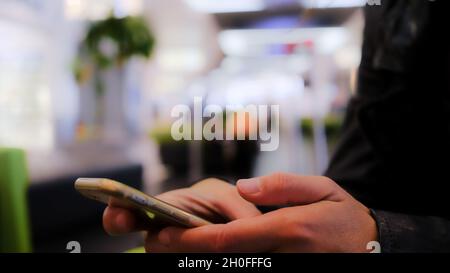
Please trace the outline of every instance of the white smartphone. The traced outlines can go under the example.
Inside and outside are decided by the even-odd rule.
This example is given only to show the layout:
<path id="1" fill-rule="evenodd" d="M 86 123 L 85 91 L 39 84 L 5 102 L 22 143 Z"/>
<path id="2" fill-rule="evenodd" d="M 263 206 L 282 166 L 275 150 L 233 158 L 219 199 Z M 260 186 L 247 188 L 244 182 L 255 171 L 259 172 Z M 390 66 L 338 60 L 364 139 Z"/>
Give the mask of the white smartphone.
<path id="1" fill-rule="evenodd" d="M 211 224 L 210 222 L 174 206 L 119 182 L 108 179 L 96 178 L 79 178 L 75 183 L 75 189 L 86 197 L 103 203 L 108 204 L 113 200 L 113 203 L 121 207 L 133 209 L 141 212 L 156 224 L 164 226 L 176 226 L 188 228 L 198 227 Z"/>

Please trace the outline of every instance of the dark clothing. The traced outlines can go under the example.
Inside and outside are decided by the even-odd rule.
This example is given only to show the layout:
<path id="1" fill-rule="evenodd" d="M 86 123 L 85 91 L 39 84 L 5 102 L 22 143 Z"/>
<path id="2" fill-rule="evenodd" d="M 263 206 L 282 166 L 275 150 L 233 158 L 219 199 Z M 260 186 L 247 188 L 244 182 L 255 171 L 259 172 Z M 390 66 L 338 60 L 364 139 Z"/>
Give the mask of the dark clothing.
<path id="1" fill-rule="evenodd" d="M 445 186 L 450 182 L 449 172 L 450 166 L 450 51 L 447 27 L 450 19 L 447 14 L 450 1 L 406 0 L 383 0 L 381 6 L 366 6 L 366 27 L 364 37 L 363 56 L 359 74 L 358 92 L 350 103 L 341 140 L 325 175 L 333 179 L 364 204 L 374 210 L 379 229 L 382 252 L 450 252 L 450 198 Z"/>

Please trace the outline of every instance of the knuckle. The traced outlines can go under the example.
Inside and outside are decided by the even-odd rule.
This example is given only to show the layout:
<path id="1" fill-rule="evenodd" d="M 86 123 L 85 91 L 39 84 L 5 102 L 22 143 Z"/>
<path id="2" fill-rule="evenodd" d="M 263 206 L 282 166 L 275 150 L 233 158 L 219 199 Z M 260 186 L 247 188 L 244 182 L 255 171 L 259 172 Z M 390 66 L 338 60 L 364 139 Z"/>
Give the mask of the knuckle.
<path id="1" fill-rule="evenodd" d="M 227 230 L 222 229 L 222 230 L 218 232 L 215 238 L 214 247 L 214 251 L 217 253 L 225 253 L 231 251 L 231 238 L 226 231 Z"/>
<path id="2" fill-rule="evenodd" d="M 272 187 L 274 187 L 278 190 L 284 190 L 287 186 L 287 175 L 286 173 L 278 172 L 276 173 L 274 173 L 271 177 L 270 182 L 272 185 Z"/>
<path id="3" fill-rule="evenodd" d="M 196 186 L 213 185 L 224 184 L 224 182 L 216 178 L 208 178 L 206 179 L 205 179 L 195 184 L 194 187 Z"/>
<path id="4" fill-rule="evenodd" d="M 298 242 L 306 243 L 311 241 L 314 237 L 314 229 L 313 225 L 306 220 L 302 219 L 299 219 L 297 214 L 292 211 L 286 211 L 285 216 L 284 222 L 287 223 L 286 227 L 290 227 L 285 229 L 284 239 L 287 243 Z"/>
<path id="5" fill-rule="evenodd" d="M 321 179 L 322 179 L 322 183 L 323 183 L 328 186 L 332 186 L 332 187 L 336 186 L 336 184 L 332 179 L 328 177 L 322 176 Z"/>
<path id="6" fill-rule="evenodd" d="M 326 188 L 328 192 L 328 196 L 327 196 L 330 201 L 340 201 L 345 198 L 346 195 L 344 190 L 333 180 L 330 178 L 326 177 L 322 177 L 323 181 L 324 188 Z"/>
<path id="7" fill-rule="evenodd" d="M 305 221 L 297 221 L 295 231 L 295 235 L 297 239 L 304 243 L 311 242 L 315 237 L 314 233 L 314 229 L 311 224 Z"/>
<path id="8" fill-rule="evenodd" d="M 205 180 L 201 180 L 203 181 L 198 182 L 191 186 L 191 188 L 196 188 L 204 186 L 210 184 L 208 183 L 212 183 L 207 179 Z"/>

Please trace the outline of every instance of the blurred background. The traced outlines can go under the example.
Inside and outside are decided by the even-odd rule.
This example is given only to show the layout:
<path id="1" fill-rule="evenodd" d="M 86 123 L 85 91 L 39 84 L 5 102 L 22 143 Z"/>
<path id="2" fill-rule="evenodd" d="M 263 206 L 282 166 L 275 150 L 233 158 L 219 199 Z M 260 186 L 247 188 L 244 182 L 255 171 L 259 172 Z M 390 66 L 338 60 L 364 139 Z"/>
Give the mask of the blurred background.
<path id="1" fill-rule="evenodd" d="M 338 137 L 347 103 L 353 92 L 361 54 L 361 42 L 364 20 L 361 9 L 366 1 L 354 0 L 48 0 L 0 0 L 0 252 L 68 252 L 66 246 L 69 241 L 79 241 L 83 252 L 121 252 L 143 244 L 139 234 L 110 239 L 101 228 L 102 206 L 79 196 L 72 187 L 77 177 L 102 177 L 115 179 L 152 194 L 187 186 L 203 178 L 213 176 L 233 181 L 237 179 L 280 171 L 307 174 L 321 174 L 325 169 Z M 274 152 L 261 152 L 257 141 L 174 141 L 169 133 L 172 125 L 171 109 L 178 104 L 192 105 L 194 96 L 202 96 L 204 105 L 257 104 L 280 105 L 280 147 Z"/>

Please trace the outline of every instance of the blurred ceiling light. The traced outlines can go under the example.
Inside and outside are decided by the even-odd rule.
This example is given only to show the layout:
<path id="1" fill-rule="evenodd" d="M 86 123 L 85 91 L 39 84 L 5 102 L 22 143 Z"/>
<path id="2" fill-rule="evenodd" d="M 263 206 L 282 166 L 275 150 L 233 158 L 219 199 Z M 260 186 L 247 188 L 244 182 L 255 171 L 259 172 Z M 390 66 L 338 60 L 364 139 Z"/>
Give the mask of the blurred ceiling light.
<path id="1" fill-rule="evenodd" d="M 245 55 L 245 54 L 249 49 L 248 43 L 247 42 L 241 35 L 237 35 L 233 34 L 235 32 L 222 32 L 219 36 L 219 44 L 223 52 L 228 56 L 240 56 Z"/>
<path id="2" fill-rule="evenodd" d="M 69 19 L 79 19 L 83 13 L 84 8 L 83 1 L 81 0 L 65 0 L 65 17 Z"/>
<path id="3" fill-rule="evenodd" d="M 336 52 L 335 57 L 336 64 L 342 69 L 355 69 L 359 66 L 361 58 L 361 48 L 355 45 L 350 45 L 352 46 L 347 46 Z"/>
<path id="4" fill-rule="evenodd" d="M 144 5 L 143 0 L 114 0 L 114 13 L 115 17 L 120 18 L 128 16 L 133 16 L 141 14 L 144 8 Z"/>
<path id="5" fill-rule="evenodd" d="M 158 62 L 162 69 L 171 72 L 181 72 L 179 71 L 187 72 L 197 72 L 203 69 L 206 65 L 207 61 L 203 53 L 199 49 L 193 48 L 176 48 L 174 49 L 164 49 L 159 52 L 156 57 Z"/>
<path id="6" fill-rule="evenodd" d="M 222 31 L 219 35 L 219 44 L 223 52 L 228 56 L 253 56 L 262 54 L 267 55 L 267 47 L 272 45 L 295 44 L 303 43 L 306 41 L 313 41 L 319 51 L 326 54 L 340 47 L 348 38 L 348 33 L 343 27 L 318 27 L 316 28 L 277 29 L 255 29 L 233 30 L 228 30 Z"/>
<path id="7" fill-rule="evenodd" d="M 321 54 L 332 54 L 337 50 L 345 45 L 346 41 L 349 39 L 349 35 L 347 31 L 343 28 L 340 28 L 335 31 L 332 31 L 328 32 L 324 35 L 320 35 L 316 41 L 317 46 L 318 50 Z"/>
<path id="8" fill-rule="evenodd" d="M 260 11 L 264 10 L 266 6 L 264 0 L 203 0 L 185 0 L 190 7 L 195 10 L 200 12 L 209 13 L 228 13 L 249 12 Z"/>
<path id="9" fill-rule="evenodd" d="M 113 12 L 114 17 L 120 18 L 125 17 L 131 15 L 131 16 L 138 15 L 143 11 L 144 5 L 143 0 L 98 0 L 94 1 L 90 0 L 65 0 L 65 15 L 67 19 L 72 20 L 101 20 L 106 18 Z"/>
<path id="10" fill-rule="evenodd" d="M 103 0 L 99 1 L 99 0 L 94 1 L 90 1 L 88 0 L 89 2 L 90 3 L 85 5 L 85 13 L 87 16 L 86 20 L 87 19 L 94 20 L 94 21 L 98 20 L 102 20 L 107 18 L 112 10 L 112 6 L 110 4 L 108 0 Z"/>
<path id="11" fill-rule="evenodd" d="M 360 7 L 364 6 L 367 2 L 367 0 L 299 0 L 300 4 L 305 7 L 308 8 L 326 9 L 327 8 L 345 8 Z"/>

